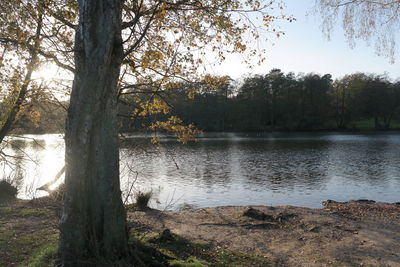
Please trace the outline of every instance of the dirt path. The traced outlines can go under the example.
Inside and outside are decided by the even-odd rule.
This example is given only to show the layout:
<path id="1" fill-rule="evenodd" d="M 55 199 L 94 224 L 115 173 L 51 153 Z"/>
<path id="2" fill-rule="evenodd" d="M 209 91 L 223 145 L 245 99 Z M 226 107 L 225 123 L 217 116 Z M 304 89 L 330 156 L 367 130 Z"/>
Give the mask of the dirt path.
<path id="1" fill-rule="evenodd" d="M 249 211 L 249 207 L 223 207 L 181 211 L 162 212 L 154 210 L 143 212 L 129 212 L 128 217 L 132 227 L 140 231 L 157 232 L 167 229 L 190 240 L 211 242 L 215 249 L 226 249 L 264 256 L 272 261 L 272 266 L 400 266 L 400 205 L 351 201 L 344 203 L 326 201 L 324 209 L 312 209 L 286 206 L 278 207 L 253 206 Z"/>

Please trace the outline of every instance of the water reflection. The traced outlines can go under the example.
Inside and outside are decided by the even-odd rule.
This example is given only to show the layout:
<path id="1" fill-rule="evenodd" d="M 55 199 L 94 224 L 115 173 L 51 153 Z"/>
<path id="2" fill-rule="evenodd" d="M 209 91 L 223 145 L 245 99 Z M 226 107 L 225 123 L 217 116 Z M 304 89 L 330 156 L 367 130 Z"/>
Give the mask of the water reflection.
<path id="1" fill-rule="evenodd" d="M 11 155 L 10 162 L 0 162 L 3 173 L 2 174 L 3 177 L 10 177 L 14 182 L 20 180 L 18 184 L 19 192 L 18 197 L 25 198 L 32 198 L 42 196 L 46 194 L 45 192 L 35 190 L 39 187 L 52 179 L 56 174 L 64 165 L 64 147 L 63 140 L 61 135 L 26 135 L 21 137 L 8 138 L 6 141 L 6 146 L 4 150 L 6 154 Z"/>
<path id="2" fill-rule="evenodd" d="M 162 138 L 159 146 L 150 145 L 149 140 L 140 136 L 134 136 L 122 142 L 121 153 L 121 183 L 124 192 L 152 190 L 158 201 L 152 204 L 158 208 L 175 208 L 185 203 L 201 207 L 207 206 L 261 204 L 268 205 L 280 205 L 284 204 L 320 207 L 322 201 L 328 199 L 343 201 L 351 199 L 366 198 L 392 202 L 399 201 L 397 189 L 400 184 L 400 135 L 395 133 L 387 134 L 281 134 L 255 135 L 229 133 L 231 134 L 213 134 L 203 135 L 199 143 L 187 145 L 178 144 L 171 138 Z M 21 191 L 21 196 L 28 198 L 38 194 L 34 189 L 51 180 L 63 165 L 64 150 L 62 137 L 55 135 L 35 136 L 36 141 L 29 139 L 13 139 L 11 143 L 16 144 L 8 147 L 8 151 L 18 155 L 26 154 L 30 157 L 16 162 L 13 172 L 26 178 L 21 182 L 26 189 Z"/>

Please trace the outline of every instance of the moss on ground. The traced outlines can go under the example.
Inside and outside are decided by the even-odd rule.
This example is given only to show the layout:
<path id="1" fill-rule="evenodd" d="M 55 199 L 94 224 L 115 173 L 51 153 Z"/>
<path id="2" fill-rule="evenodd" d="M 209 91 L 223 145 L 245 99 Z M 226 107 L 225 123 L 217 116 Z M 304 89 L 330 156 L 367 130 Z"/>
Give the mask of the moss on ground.
<path id="1" fill-rule="evenodd" d="M 250 266 L 259 267 L 270 266 L 270 262 L 263 257 L 237 252 L 224 249 L 205 242 L 193 242 L 183 237 L 170 232 L 167 230 L 160 234 L 152 233 L 142 237 L 142 243 L 156 249 L 169 259 L 167 263 L 171 266 L 180 267 L 206 267 L 210 266 L 215 267 L 226 267 L 224 266 L 235 267 Z"/>
<path id="2" fill-rule="evenodd" d="M 34 251 L 33 252 L 29 259 L 26 260 L 17 267 L 27 267 L 25 266 L 34 267 L 51 267 L 55 265 L 55 261 L 57 257 L 57 242 L 51 242 L 48 244 L 46 244 L 39 248 Z"/>
<path id="3" fill-rule="evenodd" d="M 191 257 L 184 261 L 182 260 L 173 260 L 169 262 L 170 266 L 173 267 L 208 267 L 209 265 L 208 263 L 197 259 L 193 257 Z"/>
<path id="4" fill-rule="evenodd" d="M 57 243 L 58 235 L 45 230 L 36 232 L 37 233 L 26 232 L 22 229 L 14 229 L 16 230 L 0 234 L 0 246 L 3 250 L 0 254 L 0 266 L 50 266 L 55 265 L 50 260 L 55 254 Z M 48 264 L 45 264 L 46 260 Z"/>
<path id="5" fill-rule="evenodd" d="M 46 211 L 37 209 L 20 209 L 4 208 L 0 208 L 0 216 L 12 216 L 16 217 L 37 216 L 46 216 L 49 214 Z"/>

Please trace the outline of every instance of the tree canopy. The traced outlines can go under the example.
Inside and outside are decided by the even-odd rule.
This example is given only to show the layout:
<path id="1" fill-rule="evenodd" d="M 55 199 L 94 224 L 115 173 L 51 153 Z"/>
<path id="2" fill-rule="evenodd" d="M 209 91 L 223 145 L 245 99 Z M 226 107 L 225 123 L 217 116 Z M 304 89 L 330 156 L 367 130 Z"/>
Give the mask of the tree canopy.
<path id="1" fill-rule="evenodd" d="M 265 58 L 265 52 L 253 43 L 283 34 L 275 21 L 282 20 L 292 21 L 293 18 L 282 13 L 284 6 L 281 1 L 188 1 L 128 1 L 123 1 L 122 16 L 122 34 L 123 50 L 122 69 L 119 82 L 119 100 L 136 107 L 137 112 L 130 114 L 132 118 L 151 112 L 165 112 L 169 106 L 164 100 L 163 94 L 168 93 L 177 81 L 184 80 L 188 81 L 207 80 L 213 84 L 212 77 L 199 77 L 198 71 L 224 60 L 228 53 L 239 53 L 243 55 L 243 63 L 255 63 L 250 59 L 255 57 L 260 64 Z M 74 33 L 78 26 L 78 1 L 64 0 L 39 0 L 33 1 L 19 0 L 17 1 L 1 1 L 0 6 L 0 47 L 3 53 L 0 72 L 3 78 L 2 89 L 3 96 L 9 99 L 9 111 L 16 103 L 16 99 L 8 96 L 20 94 L 21 84 L 14 82 L 23 80 L 23 76 L 30 69 L 31 77 L 27 79 L 26 89 L 27 93 L 21 94 L 21 104 L 38 92 L 52 88 L 53 96 L 58 97 L 69 94 L 72 83 L 72 76 L 75 71 L 74 52 Z M 61 68 L 64 78 L 44 84 L 37 77 L 37 73 L 46 63 Z M 32 67 L 28 62 L 33 52 L 36 56 Z M 37 118 L 38 114 L 34 112 L 33 117 Z M 147 98 L 137 96 L 146 94 Z"/>
<path id="2" fill-rule="evenodd" d="M 383 75 L 357 73 L 348 75 L 333 81 L 330 74 L 321 75 L 313 73 L 304 74 L 284 73 L 278 69 L 273 69 L 268 74 L 248 76 L 240 83 L 236 81 L 229 80 L 218 89 L 214 90 L 207 89 L 207 85 L 198 85 L 204 88 L 190 100 L 184 99 L 190 89 L 185 83 L 180 84 L 171 102 L 175 107 L 172 113 L 185 121 L 194 123 L 197 127 L 206 131 L 255 131 L 259 132 L 275 130 L 280 131 L 355 130 L 364 130 L 368 129 L 387 130 L 399 127 L 400 113 L 399 85 Z"/>
<path id="3" fill-rule="evenodd" d="M 351 47 L 355 47 L 357 38 L 369 43 L 373 43 L 378 54 L 389 58 L 392 63 L 395 60 L 397 51 L 396 45 L 398 29 L 400 25 L 400 1 L 396 0 L 378 0 L 374 1 L 366 0 L 315 0 L 315 10 L 322 18 L 322 30 L 329 38 L 337 22 L 341 23 L 343 29 Z"/>

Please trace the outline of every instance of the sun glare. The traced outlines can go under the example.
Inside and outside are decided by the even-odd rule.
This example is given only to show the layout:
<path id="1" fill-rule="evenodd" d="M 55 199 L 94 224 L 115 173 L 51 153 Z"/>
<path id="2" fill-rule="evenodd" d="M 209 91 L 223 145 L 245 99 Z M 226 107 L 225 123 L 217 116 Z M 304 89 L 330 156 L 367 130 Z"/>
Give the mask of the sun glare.
<path id="1" fill-rule="evenodd" d="M 50 81 L 56 78 L 56 77 L 59 73 L 59 71 L 58 67 L 50 65 L 44 65 L 40 67 L 37 72 L 38 78 L 45 81 Z"/>

